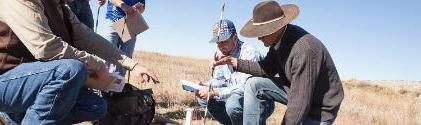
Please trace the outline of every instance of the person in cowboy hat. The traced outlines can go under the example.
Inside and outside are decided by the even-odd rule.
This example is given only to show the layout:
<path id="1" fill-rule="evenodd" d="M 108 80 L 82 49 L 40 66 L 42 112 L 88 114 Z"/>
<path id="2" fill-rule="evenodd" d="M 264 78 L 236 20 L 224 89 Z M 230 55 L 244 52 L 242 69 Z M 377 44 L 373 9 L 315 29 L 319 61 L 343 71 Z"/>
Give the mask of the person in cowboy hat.
<path id="1" fill-rule="evenodd" d="M 210 92 L 207 86 L 195 93 L 198 98 L 199 104 L 204 107 L 208 106 L 209 113 L 220 123 L 226 125 L 242 125 L 243 117 L 242 107 L 243 101 L 243 88 L 247 78 L 252 75 L 239 72 L 234 72 L 231 65 L 222 65 L 214 67 L 212 77 L 208 82 L 202 83 L 202 85 L 209 86 L 211 83 L 213 88 Z M 208 42 L 217 44 L 217 49 L 210 64 L 212 64 L 221 57 L 229 55 L 238 58 L 255 62 L 261 60 L 261 55 L 254 47 L 240 40 L 237 35 L 236 29 L 232 21 L 225 19 L 217 22 L 213 27 L 213 38 Z M 264 121 L 272 114 L 274 106 L 274 101 L 262 101 L 261 103 L 263 112 L 260 120 Z M 208 102 L 206 102 L 209 93 L 210 98 Z"/>
<path id="2" fill-rule="evenodd" d="M 262 124 L 258 122 L 260 111 L 259 109 L 260 103 L 255 103 L 263 100 L 268 101 L 275 101 L 287 105 L 287 109 L 283 118 L 282 124 L 292 125 L 305 124 L 332 124 L 335 119 L 344 95 L 342 84 L 330 54 L 321 41 L 300 27 L 289 23 L 298 16 L 299 8 L 293 4 L 280 5 L 274 1 L 265 1 L 256 5 L 253 11 L 253 17 L 242 29 L 240 33 L 246 37 L 256 37 L 263 42 L 265 46 L 270 48 L 265 58 L 257 63 L 228 56 L 220 59 L 213 65 L 231 64 L 236 71 L 252 74 L 254 76 L 247 80 L 244 92 L 244 112 L 243 123 L 249 125 Z"/>

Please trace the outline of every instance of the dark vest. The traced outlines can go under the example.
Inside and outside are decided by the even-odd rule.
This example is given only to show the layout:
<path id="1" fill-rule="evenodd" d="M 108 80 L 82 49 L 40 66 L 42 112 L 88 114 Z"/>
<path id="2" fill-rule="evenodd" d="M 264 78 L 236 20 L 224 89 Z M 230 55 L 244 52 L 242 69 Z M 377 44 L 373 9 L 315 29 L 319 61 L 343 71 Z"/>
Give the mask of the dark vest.
<path id="1" fill-rule="evenodd" d="M 33 62 L 37 60 L 34 57 L 14 33 L 8 25 L 0 20 L 0 61 L 1 59 L 0 66 L 0 74 L 2 74 L 22 63 Z M 72 31 L 70 22 L 69 18 L 69 9 L 65 9 L 63 0 L 42 0 L 44 8 L 44 13 L 49 21 L 48 22 L 49 27 L 56 36 L 61 37 L 65 41 L 71 45 L 73 45 L 73 40 L 71 39 Z M 59 12 L 63 12 L 63 17 Z"/>

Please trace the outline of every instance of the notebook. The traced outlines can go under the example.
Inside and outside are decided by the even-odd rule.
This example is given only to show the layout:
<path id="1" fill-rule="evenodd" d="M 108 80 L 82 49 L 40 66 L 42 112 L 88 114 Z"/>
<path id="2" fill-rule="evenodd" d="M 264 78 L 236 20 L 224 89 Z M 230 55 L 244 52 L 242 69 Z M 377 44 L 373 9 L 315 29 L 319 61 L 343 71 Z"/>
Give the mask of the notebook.
<path id="1" fill-rule="evenodd" d="M 183 90 L 191 92 L 196 92 L 202 89 L 206 88 L 206 86 L 204 86 L 197 84 L 196 83 L 185 80 L 180 80 L 180 82 L 182 86 Z"/>

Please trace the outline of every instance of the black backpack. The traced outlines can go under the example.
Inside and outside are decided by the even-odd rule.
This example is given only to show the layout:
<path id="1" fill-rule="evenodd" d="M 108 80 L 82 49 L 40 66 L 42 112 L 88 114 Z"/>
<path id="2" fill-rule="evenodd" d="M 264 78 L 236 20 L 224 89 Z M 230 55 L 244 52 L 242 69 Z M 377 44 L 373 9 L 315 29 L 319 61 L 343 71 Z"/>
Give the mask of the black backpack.
<path id="1" fill-rule="evenodd" d="M 108 101 L 108 111 L 105 117 L 99 120 L 98 122 L 94 123 L 94 125 L 146 125 L 151 124 L 154 117 L 155 111 L 155 107 L 156 103 L 153 97 L 153 93 L 152 89 L 139 90 L 127 83 L 124 88 L 122 93 L 103 93 L 104 98 Z"/>

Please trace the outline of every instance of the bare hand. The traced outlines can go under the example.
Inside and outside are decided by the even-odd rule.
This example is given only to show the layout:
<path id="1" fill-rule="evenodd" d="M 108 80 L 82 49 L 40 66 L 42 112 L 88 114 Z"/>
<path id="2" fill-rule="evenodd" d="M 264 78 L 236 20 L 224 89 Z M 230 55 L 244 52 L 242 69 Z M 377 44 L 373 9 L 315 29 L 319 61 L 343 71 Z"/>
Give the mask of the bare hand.
<path id="1" fill-rule="evenodd" d="M 210 63 L 211 75 L 211 76 L 215 75 L 212 73 L 214 73 L 214 69 L 216 65 L 215 65 L 217 61 L 226 56 L 224 55 L 215 54 L 214 58 L 212 59 Z"/>
<path id="2" fill-rule="evenodd" d="M 199 90 L 199 91 L 195 93 L 196 97 L 200 98 L 201 99 L 207 100 L 208 96 L 209 93 L 209 98 L 216 96 L 219 96 L 218 92 L 215 90 L 209 92 L 208 89 L 201 89 L 203 90 Z"/>
<path id="3" fill-rule="evenodd" d="M 145 9 L 145 5 L 139 2 L 137 3 L 136 3 L 133 7 L 136 11 L 142 14 L 143 13 Z"/>
<path id="4" fill-rule="evenodd" d="M 226 65 L 224 64 L 232 65 L 234 69 L 237 69 L 238 63 L 238 62 L 237 58 L 236 58 L 229 56 L 224 56 L 222 57 L 215 62 L 212 66 L 212 69 L 217 66 L 220 65 Z"/>
<path id="5" fill-rule="evenodd" d="M 91 74 L 90 73 L 90 77 L 94 79 L 99 81 L 103 81 L 109 77 L 110 77 L 110 72 L 109 74 L 108 69 L 106 65 L 104 64 L 100 66 L 99 71 L 98 69 L 95 73 Z"/>
<path id="6" fill-rule="evenodd" d="M 142 66 L 138 65 L 133 69 L 132 73 L 134 74 L 135 78 L 138 83 L 149 83 L 154 82 L 152 83 L 156 84 L 161 82 L 159 81 L 154 73 L 148 69 Z"/>
<path id="7" fill-rule="evenodd" d="M 98 6 L 103 6 L 104 5 L 106 1 L 104 0 L 99 0 L 96 2 L 100 5 Z"/>
<path id="8" fill-rule="evenodd" d="M 120 8 L 128 15 L 132 15 L 136 13 L 136 10 L 134 9 L 135 8 L 124 3 L 122 3 Z"/>

